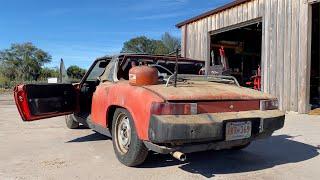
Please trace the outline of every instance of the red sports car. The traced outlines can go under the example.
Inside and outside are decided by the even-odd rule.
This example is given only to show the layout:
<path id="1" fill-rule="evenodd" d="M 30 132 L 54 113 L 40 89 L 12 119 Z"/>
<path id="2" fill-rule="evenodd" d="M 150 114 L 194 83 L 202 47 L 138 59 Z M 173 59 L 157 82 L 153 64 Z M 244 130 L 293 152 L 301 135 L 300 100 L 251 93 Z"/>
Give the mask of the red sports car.
<path id="1" fill-rule="evenodd" d="M 33 121 L 58 116 L 66 115 L 66 123 L 68 128 L 78 128 L 80 123 L 102 134 L 112 137 L 115 153 L 120 162 L 128 166 L 136 166 L 144 162 L 149 150 L 160 153 L 171 154 L 176 158 L 182 161 L 186 159 L 185 153 L 210 150 L 231 149 L 242 149 L 249 145 L 251 141 L 271 136 L 273 132 L 283 127 L 285 117 L 284 113 L 278 110 L 278 100 L 271 95 L 239 86 L 235 78 L 227 76 L 213 76 L 197 75 L 204 65 L 203 61 L 180 58 L 176 61 L 176 57 L 132 54 L 124 54 L 116 56 L 100 58 L 96 60 L 80 82 L 76 84 L 26 84 L 15 87 L 14 91 L 15 101 L 23 121 Z"/>

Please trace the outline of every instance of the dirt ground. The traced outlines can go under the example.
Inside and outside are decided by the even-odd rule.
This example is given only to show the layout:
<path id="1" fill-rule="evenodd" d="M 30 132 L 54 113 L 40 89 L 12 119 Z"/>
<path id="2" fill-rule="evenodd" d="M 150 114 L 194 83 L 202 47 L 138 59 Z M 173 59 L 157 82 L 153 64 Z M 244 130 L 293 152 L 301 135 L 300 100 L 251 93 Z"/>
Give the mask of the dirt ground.
<path id="1" fill-rule="evenodd" d="M 187 162 L 180 162 L 174 159 L 170 155 L 150 154 L 145 164 L 138 168 L 132 168 L 126 167 L 119 163 L 114 154 L 111 140 L 88 129 L 70 130 L 66 128 L 63 117 L 54 118 L 35 122 L 27 123 L 22 122 L 10 95 L 0 95 L 0 179 L 149 179 L 204 179 L 208 178 L 219 179 L 319 179 L 320 173 L 319 169 L 320 163 L 319 149 L 320 141 L 320 116 L 312 116 L 291 114 L 287 115 L 285 128 L 275 133 L 271 138 L 255 142 L 243 151 L 234 152 L 228 151 L 204 152 L 187 154 Z"/>

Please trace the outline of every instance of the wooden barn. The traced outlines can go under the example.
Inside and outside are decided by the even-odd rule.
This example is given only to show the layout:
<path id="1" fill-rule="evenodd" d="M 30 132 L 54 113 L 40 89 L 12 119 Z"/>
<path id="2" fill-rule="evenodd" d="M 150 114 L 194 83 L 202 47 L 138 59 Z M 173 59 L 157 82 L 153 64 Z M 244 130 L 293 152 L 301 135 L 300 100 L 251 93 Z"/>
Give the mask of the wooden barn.
<path id="1" fill-rule="evenodd" d="M 320 0 L 237 0 L 223 6 L 200 15 L 184 21 L 175 25 L 181 30 L 182 38 L 181 36 L 182 46 L 181 53 L 183 57 L 199 59 L 206 61 L 206 73 L 213 72 L 215 66 L 224 65 L 223 69 L 228 71 L 229 74 L 235 76 L 242 85 L 256 88 L 274 95 L 279 98 L 279 105 L 282 110 L 303 113 L 308 113 L 311 109 L 319 107 L 320 97 L 320 63 L 319 47 L 320 37 L 319 38 L 320 20 Z"/>

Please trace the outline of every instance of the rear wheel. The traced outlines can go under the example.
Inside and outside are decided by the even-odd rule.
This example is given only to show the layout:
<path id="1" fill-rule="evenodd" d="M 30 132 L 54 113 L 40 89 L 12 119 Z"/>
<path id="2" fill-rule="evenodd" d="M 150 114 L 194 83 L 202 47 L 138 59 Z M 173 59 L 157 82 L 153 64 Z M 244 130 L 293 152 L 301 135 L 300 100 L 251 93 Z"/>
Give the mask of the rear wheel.
<path id="1" fill-rule="evenodd" d="M 127 166 L 136 166 L 142 164 L 145 160 L 148 154 L 148 150 L 145 146 L 143 142 L 138 138 L 133 120 L 131 114 L 127 110 L 122 108 L 115 109 L 115 112 L 113 118 L 112 127 L 113 145 L 115 153 L 119 161 L 123 164 Z"/>
<path id="2" fill-rule="evenodd" d="M 76 121 L 74 115 L 72 114 L 70 115 L 66 115 L 65 118 L 66 126 L 70 129 L 75 129 L 79 128 L 79 122 Z"/>

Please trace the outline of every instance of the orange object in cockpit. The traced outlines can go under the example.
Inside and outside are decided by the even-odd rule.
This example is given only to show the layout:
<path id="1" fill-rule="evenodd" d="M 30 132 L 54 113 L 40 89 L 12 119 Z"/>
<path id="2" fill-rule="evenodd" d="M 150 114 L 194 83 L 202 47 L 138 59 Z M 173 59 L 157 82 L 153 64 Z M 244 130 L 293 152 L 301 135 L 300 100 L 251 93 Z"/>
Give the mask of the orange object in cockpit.
<path id="1" fill-rule="evenodd" d="M 130 85 L 138 86 L 149 85 L 154 85 L 158 83 L 158 73 L 157 69 L 152 67 L 146 66 L 137 66 L 132 68 L 131 68 L 129 72 L 129 81 Z"/>

